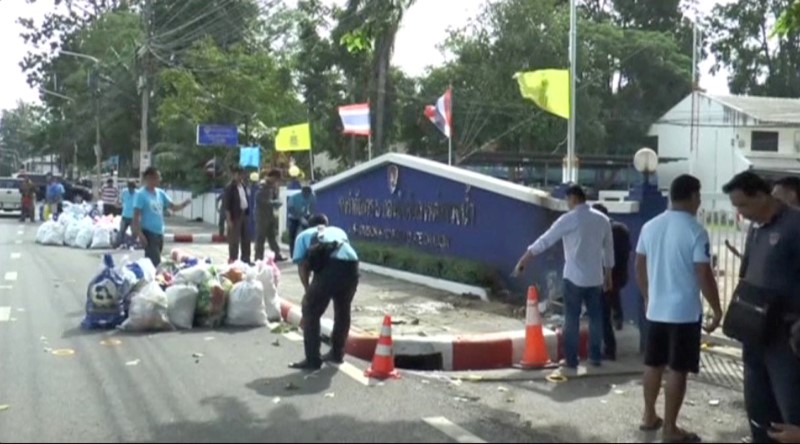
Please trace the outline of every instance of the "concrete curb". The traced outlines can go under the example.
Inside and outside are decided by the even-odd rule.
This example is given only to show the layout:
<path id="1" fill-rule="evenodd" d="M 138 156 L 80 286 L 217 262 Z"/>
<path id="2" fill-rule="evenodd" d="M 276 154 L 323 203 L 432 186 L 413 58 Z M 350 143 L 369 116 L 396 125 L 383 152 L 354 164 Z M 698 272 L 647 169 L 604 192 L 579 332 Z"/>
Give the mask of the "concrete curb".
<path id="1" fill-rule="evenodd" d="M 483 288 L 460 283 L 431 277 L 403 271 L 364 262 L 360 262 L 360 268 L 365 271 L 383 276 L 392 278 L 411 283 L 421 285 L 438 290 L 447 292 L 458 295 L 473 295 L 477 296 L 483 301 L 488 301 L 488 291 Z M 288 251 L 290 247 L 286 244 L 282 243 L 280 245 L 282 249 Z"/>
<path id="2" fill-rule="evenodd" d="M 437 355 L 441 358 L 441 368 L 437 370 L 451 371 L 487 370 L 509 368 L 522 360 L 525 344 L 525 330 L 494 333 L 462 335 L 445 335 L 425 337 L 417 336 L 397 336 L 393 338 L 395 356 L 415 357 Z M 378 337 L 352 328 L 346 346 L 347 354 L 366 361 L 371 361 L 377 344 Z M 550 357 L 557 361 L 561 359 L 562 335 L 558 332 L 545 328 L 544 335 Z M 297 327 L 301 326 L 302 316 L 301 308 L 288 301 L 281 300 L 281 315 L 286 322 Z M 580 354 L 585 360 L 588 350 L 588 332 L 582 328 Z M 333 320 L 323 317 L 321 324 L 322 335 L 330 337 L 333 327 Z"/>
<path id="3" fill-rule="evenodd" d="M 225 243 L 226 241 L 225 236 L 221 236 L 218 234 L 200 233 L 202 234 L 180 233 L 169 233 L 164 235 L 164 242 L 175 243 L 200 243 L 204 244 L 221 243 Z"/>

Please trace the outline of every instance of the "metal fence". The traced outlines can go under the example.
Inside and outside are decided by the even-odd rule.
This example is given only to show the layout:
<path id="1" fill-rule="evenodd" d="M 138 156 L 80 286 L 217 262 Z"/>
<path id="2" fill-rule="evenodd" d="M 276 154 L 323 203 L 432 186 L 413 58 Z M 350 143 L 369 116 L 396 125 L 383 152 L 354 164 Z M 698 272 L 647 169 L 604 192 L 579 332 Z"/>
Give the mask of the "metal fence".
<path id="1" fill-rule="evenodd" d="M 702 210 L 698 216 L 701 223 L 705 226 L 709 233 L 711 244 L 712 265 L 717 279 L 723 310 L 727 309 L 739 279 L 739 271 L 741 263 L 741 259 L 737 252 L 743 252 L 749 223 L 739 217 L 734 210 Z"/>

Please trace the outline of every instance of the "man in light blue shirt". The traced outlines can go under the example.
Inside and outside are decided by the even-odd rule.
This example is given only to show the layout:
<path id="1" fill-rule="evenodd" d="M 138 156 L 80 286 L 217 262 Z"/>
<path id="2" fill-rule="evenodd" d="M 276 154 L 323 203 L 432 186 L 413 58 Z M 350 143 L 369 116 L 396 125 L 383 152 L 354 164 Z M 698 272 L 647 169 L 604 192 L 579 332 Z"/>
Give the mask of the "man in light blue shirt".
<path id="1" fill-rule="evenodd" d="M 304 342 L 306 359 L 302 362 L 291 364 L 291 368 L 313 371 L 319 369 L 324 361 L 342 364 L 351 321 L 351 305 L 357 289 L 359 280 L 359 260 L 356 251 L 350 244 L 346 232 L 337 227 L 329 226 L 327 216 L 320 214 L 311 217 L 309 221 L 311 227 L 298 234 L 294 247 L 293 262 L 297 264 L 301 282 L 305 290 L 302 307 Z M 332 299 L 334 306 L 334 325 L 331 337 L 331 352 L 324 357 L 320 357 L 320 321 Z"/>
<path id="2" fill-rule="evenodd" d="M 145 250 L 145 256 L 151 260 L 154 266 L 158 267 L 161 261 L 165 229 L 164 214 L 164 209 L 168 208 L 175 212 L 181 211 L 191 203 L 191 198 L 179 205 L 174 204 L 164 190 L 160 188 L 161 175 L 156 167 L 148 167 L 143 176 L 145 185 L 134 195 L 134 212 L 132 224 L 132 230 Z"/>
<path id="3" fill-rule="evenodd" d="M 288 229 L 289 237 L 290 257 L 294 258 L 294 243 L 299 232 L 309 227 L 308 220 L 312 214 L 315 214 L 316 208 L 316 197 L 311 187 L 306 185 L 301 191 L 292 195 L 288 201 Z"/>
<path id="4" fill-rule="evenodd" d="M 699 373 L 702 330 L 702 318 L 703 308 L 700 293 L 705 297 L 714 312 L 713 320 L 706 330 L 710 333 L 720 325 L 722 314 L 717 285 L 711 265 L 710 243 L 708 233 L 697 220 L 697 213 L 700 207 L 700 181 L 691 175 L 681 175 L 672 182 L 670 191 L 671 209 L 644 224 L 636 250 L 636 278 L 646 306 L 647 320 L 645 354 L 646 369 L 643 380 L 645 408 L 640 430 L 653 431 L 662 428 L 663 442 L 698 442 L 699 437 L 678 427 L 677 419 L 686 391 L 687 373 Z M 657 416 L 655 405 L 661 388 L 664 371 L 668 367 L 672 370 L 668 373 L 665 391 L 666 403 L 664 420 Z"/>
<path id="5" fill-rule="evenodd" d="M 609 289 L 611 285 L 611 271 L 615 264 L 611 223 L 608 217 L 587 205 L 585 191 L 578 185 L 569 188 L 566 195 L 570 211 L 561 216 L 546 232 L 529 247 L 519 261 L 512 275 L 518 276 L 533 257 L 546 251 L 559 241 L 563 241 L 565 264 L 563 273 L 565 321 L 564 330 L 564 351 L 565 359 L 562 365 L 567 370 L 576 370 L 579 362 L 580 320 L 582 306 L 586 305 L 590 323 L 590 360 L 594 366 L 600 366 L 602 358 L 603 328 L 602 294 L 604 288 Z"/>
<path id="6" fill-rule="evenodd" d="M 120 195 L 120 200 L 122 208 L 120 226 L 117 241 L 117 246 L 122 245 L 126 235 L 126 233 L 132 222 L 134 213 L 134 198 L 137 191 L 137 185 L 135 181 L 130 181 L 127 183 L 127 187 Z"/>

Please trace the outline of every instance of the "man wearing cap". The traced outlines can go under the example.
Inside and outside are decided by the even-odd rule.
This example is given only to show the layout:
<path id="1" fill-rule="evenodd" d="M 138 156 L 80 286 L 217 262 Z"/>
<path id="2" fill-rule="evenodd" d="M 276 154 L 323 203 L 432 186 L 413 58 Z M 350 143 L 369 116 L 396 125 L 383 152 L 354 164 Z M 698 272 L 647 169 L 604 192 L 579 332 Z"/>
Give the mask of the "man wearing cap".
<path id="1" fill-rule="evenodd" d="M 309 218 L 310 227 L 297 236 L 292 261 L 297 264 L 301 282 L 305 290 L 302 306 L 305 360 L 290 365 L 291 368 L 308 371 L 318 370 L 324 361 L 342 364 L 351 322 L 351 307 L 359 282 L 359 259 L 355 250 L 350 244 L 346 232 L 338 227 L 329 226 L 328 218 L 322 213 Z M 334 324 L 331 336 L 331 352 L 324 356 L 320 356 L 321 329 L 320 321 L 332 300 L 334 308 Z"/>

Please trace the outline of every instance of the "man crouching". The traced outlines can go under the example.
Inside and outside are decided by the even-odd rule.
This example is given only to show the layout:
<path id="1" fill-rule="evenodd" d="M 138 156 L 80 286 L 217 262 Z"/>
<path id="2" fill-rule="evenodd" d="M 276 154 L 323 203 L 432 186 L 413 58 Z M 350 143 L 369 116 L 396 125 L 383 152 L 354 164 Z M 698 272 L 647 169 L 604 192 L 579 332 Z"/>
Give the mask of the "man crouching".
<path id="1" fill-rule="evenodd" d="M 359 262 L 356 250 L 350 245 L 347 233 L 338 227 L 328 226 L 328 218 L 323 213 L 309 218 L 309 228 L 301 232 L 296 239 L 293 252 L 293 262 L 297 264 L 301 282 L 305 290 L 302 306 L 305 357 L 304 361 L 291 364 L 290 368 L 312 371 L 321 368 L 323 361 L 341 364 L 344 360 L 345 347 L 351 324 L 351 305 L 358 287 L 359 275 Z M 331 337 L 331 351 L 324 356 L 320 357 L 321 335 L 321 318 L 332 299 L 334 306 L 334 325 Z"/>

